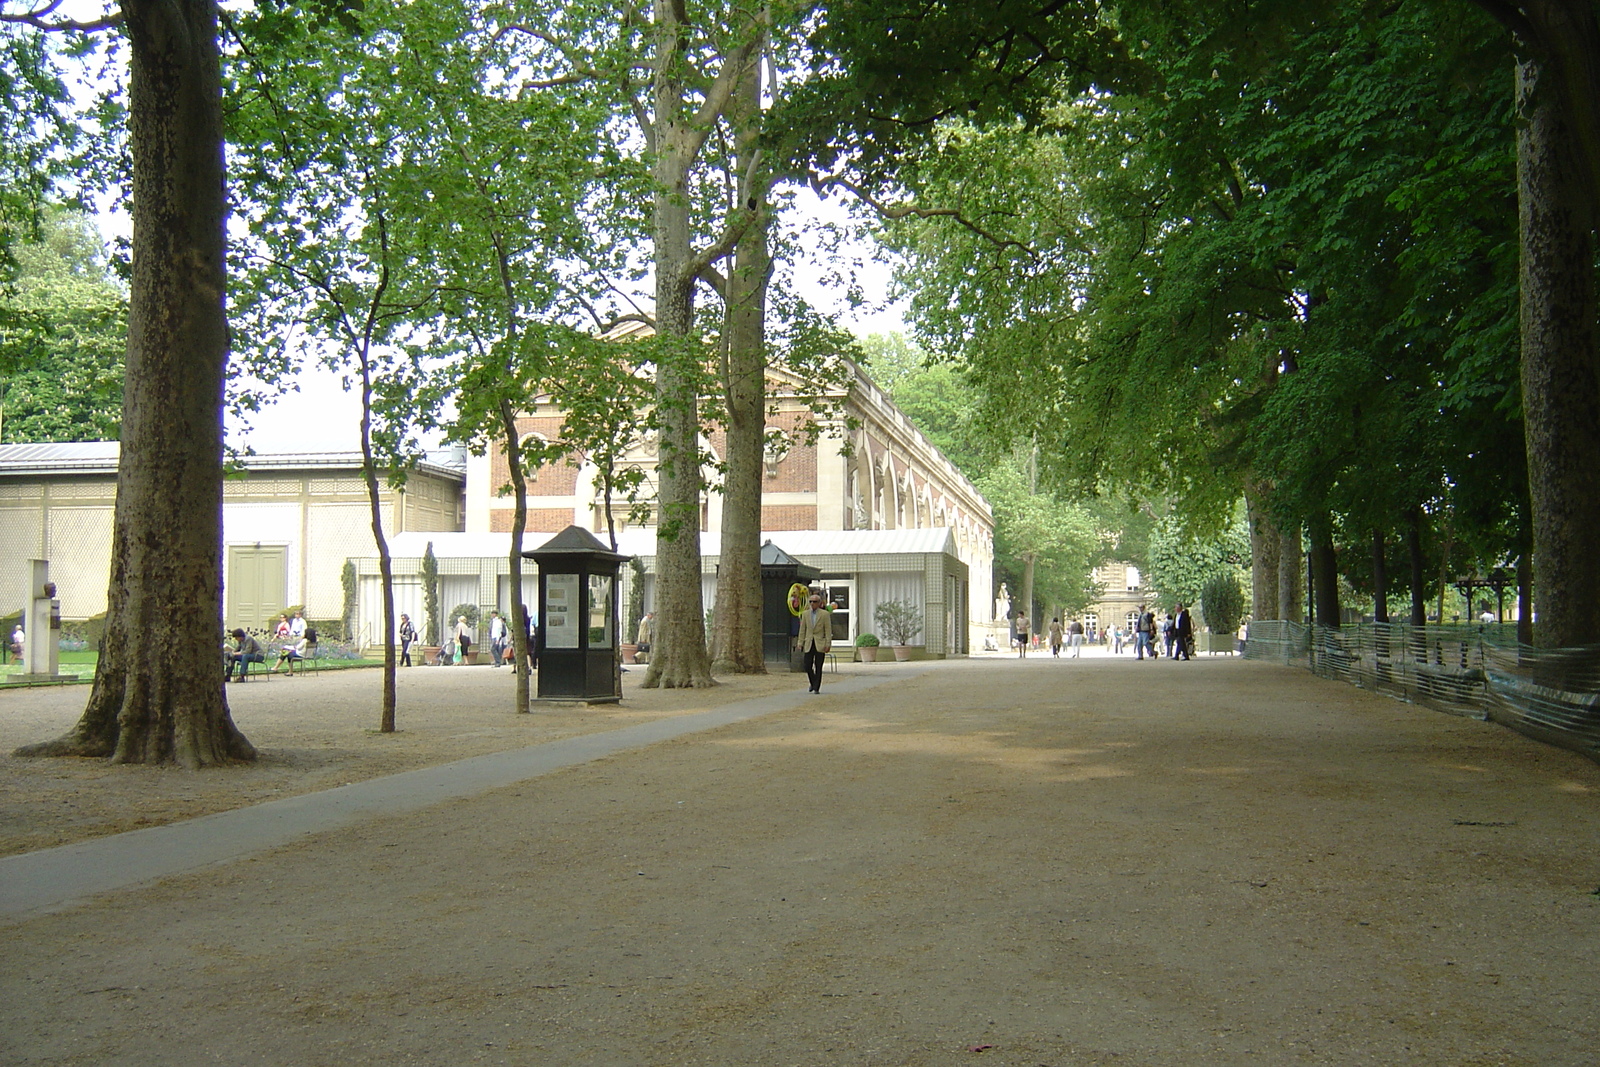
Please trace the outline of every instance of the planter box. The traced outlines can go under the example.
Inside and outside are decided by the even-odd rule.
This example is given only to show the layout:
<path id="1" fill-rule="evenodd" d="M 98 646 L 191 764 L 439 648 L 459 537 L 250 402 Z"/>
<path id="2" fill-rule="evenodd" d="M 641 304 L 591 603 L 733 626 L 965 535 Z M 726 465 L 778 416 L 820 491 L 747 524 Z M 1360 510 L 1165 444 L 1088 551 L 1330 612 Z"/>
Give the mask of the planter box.
<path id="1" fill-rule="evenodd" d="M 1207 633 L 1199 636 L 1197 640 L 1201 648 L 1205 651 L 1212 654 L 1223 653 L 1233 653 L 1236 648 L 1236 638 L 1232 633 L 1224 634 Z"/>
<path id="2" fill-rule="evenodd" d="M 619 646 L 622 657 L 622 662 L 627 665 L 634 665 L 638 662 L 636 658 L 638 649 L 638 646 L 634 644 L 623 644 Z"/>
<path id="3" fill-rule="evenodd" d="M 879 646 L 857 646 L 856 651 L 860 662 L 869 663 L 876 662 Z"/>
<path id="4" fill-rule="evenodd" d="M 896 662 L 902 662 L 909 661 L 912 657 L 913 646 L 904 645 L 899 646 L 894 646 L 893 650 Z"/>

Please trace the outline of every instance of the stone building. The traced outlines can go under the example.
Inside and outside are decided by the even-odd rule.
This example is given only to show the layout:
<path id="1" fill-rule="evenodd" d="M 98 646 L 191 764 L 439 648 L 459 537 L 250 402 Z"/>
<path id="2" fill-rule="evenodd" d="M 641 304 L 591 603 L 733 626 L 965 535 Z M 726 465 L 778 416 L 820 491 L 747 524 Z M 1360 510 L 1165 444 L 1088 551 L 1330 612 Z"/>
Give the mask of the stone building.
<path id="1" fill-rule="evenodd" d="M 343 608 L 341 573 L 346 559 L 373 554 L 370 508 L 358 453 L 263 454 L 242 459 L 224 483 L 223 550 L 226 625 L 260 627 L 290 605 L 301 604 L 310 618 L 339 618 Z M 8 547 L 0 568 L 0 614 L 18 610 L 27 595 L 30 558 L 47 559 L 61 596 L 63 619 L 82 620 L 105 612 L 119 443 L 115 442 L 0 445 L 0 542 Z M 381 491 L 385 530 L 459 531 L 463 520 L 463 470 L 448 456 L 444 462 L 423 462 L 412 475 L 404 492 Z"/>
<path id="2" fill-rule="evenodd" d="M 932 550 L 918 542 L 917 552 L 948 553 L 964 567 L 959 590 L 961 632 L 949 651 L 966 651 L 988 620 L 992 578 L 994 521 L 990 507 L 974 487 L 859 368 L 850 365 L 850 386 L 829 392 L 830 415 L 820 418 L 813 413 L 808 384 L 769 369 L 768 439 L 784 442 L 768 447 L 762 503 L 763 536 L 804 560 L 804 554 L 790 547 L 796 533 L 867 531 L 949 531 Z M 549 534 L 575 524 L 605 536 L 608 526 L 601 471 L 582 455 L 541 467 L 528 482 L 528 534 Z M 471 535 L 509 532 L 514 503 L 509 493 L 509 467 L 501 450 L 467 459 L 465 529 Z M 539 397 L 517 422 L 524 441 L 560 442 L 564 413 L 549 397 Z M 723 497 L 713 489 L 702 498 L 701 534 L 718 535 L 722 528 Z M 657 460 L 652 440 L 636 440 L 621 460 L 646 472 L 647 486 Z M 873 630 L 873 601 L 855 604 L 850 636 Z M 701 440 L 702 450 L 716 460 L 724 454 L 725 437 L 719 429 Z M 855 575 L 834 574 L 840 596 L 861 596 Z M 612 522 L 619 531 L 629 532 L 626 501 L 611 501 Z M 858 548 L 827 553 L 860 557 Z M 707 482 L 715 487 L 716 471 L 707 465 Z M 919 606 L 933 606 L 916 591 Z M 646 591 L 653 587 L 653 569 L 647 576 Z M 653 531 L 653 519 L 641 525 Z"/>

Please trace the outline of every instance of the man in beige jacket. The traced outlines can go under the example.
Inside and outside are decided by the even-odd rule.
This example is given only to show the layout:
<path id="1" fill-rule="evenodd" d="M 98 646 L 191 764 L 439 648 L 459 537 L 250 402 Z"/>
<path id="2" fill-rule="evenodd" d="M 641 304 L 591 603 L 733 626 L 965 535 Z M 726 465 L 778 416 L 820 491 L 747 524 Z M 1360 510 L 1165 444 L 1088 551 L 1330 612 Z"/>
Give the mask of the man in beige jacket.
<path id="1" fill-rule="evenodd" d="M 820 593 L 813 592 L 810 596 L 808 608 L 802 611 L 799 620 L 799 632 L 795 647 L 802 652 L 804 665 L 810 684 L 809 692 L 820 693 L 824 660 L 831 647 L 831 614 L 823 608 L 823 599 Z"/>

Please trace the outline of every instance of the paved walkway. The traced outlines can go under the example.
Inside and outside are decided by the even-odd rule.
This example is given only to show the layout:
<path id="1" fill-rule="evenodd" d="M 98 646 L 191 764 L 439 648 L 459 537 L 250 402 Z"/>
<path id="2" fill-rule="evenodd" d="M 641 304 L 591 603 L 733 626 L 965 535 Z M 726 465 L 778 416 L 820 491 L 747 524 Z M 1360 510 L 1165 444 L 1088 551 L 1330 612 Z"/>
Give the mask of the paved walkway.
<path id="1" fill-rule="evenodd" d="M 291 842 L 300 836 L 332 830 L 368 817 L 400 815 L 450 800 L 476 795 L 624 751 L 796 707 L 809 697 L 802 691 L 738 702 L 687 716 L 661 719 L 624 728 L 466 759 L 184 821 L 70 845 L 0 858 L 0 919 L 13 919 L 74 904 L 90 896 L 237 859 Z M 917 671 L 911 667 L 903 675 L 830 678 L 830 695 L 854 694 L 892 680 L 905 681 Z"/>
<path id="2" fill-rule="evenodd" d="M 67 1065 L 633 1065 L 1004 1065 L 1591 1064 L 1600 1041 L 1600 895 L 1600 766 L 1493 726 L 1411 707 L 1287 668 L 1218 657 L 1189 664 L 1051 660 L 1048 656 L 847 672 L 819 698 L 795 693 L 328 793 L 190 823 L 191 840 L 220 842 L 221 852 L 175 853 L 122 886 L 66 906 L 72 885 L 7 926 L 0 982 L 0 1063 Z M 104 843 L 95 866 L 122 867 L 183 827 Z"/>

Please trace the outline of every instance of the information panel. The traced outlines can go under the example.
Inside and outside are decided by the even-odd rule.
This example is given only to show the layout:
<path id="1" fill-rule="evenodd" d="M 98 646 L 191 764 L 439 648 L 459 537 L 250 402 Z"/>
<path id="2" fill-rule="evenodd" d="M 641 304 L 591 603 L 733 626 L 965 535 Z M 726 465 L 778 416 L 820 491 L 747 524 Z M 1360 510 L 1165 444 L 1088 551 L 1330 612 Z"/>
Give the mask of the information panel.
<path id="1" fill-rule="evenodd" d="M 579 613 L 579 575 L 568 573 L 555 573 L 546 575 L 546 598 L 544 622 L 545 632 L 544 647 L 561 649 L 578 648 L 580 643 L 579 627 L 581 620 Z"/>

